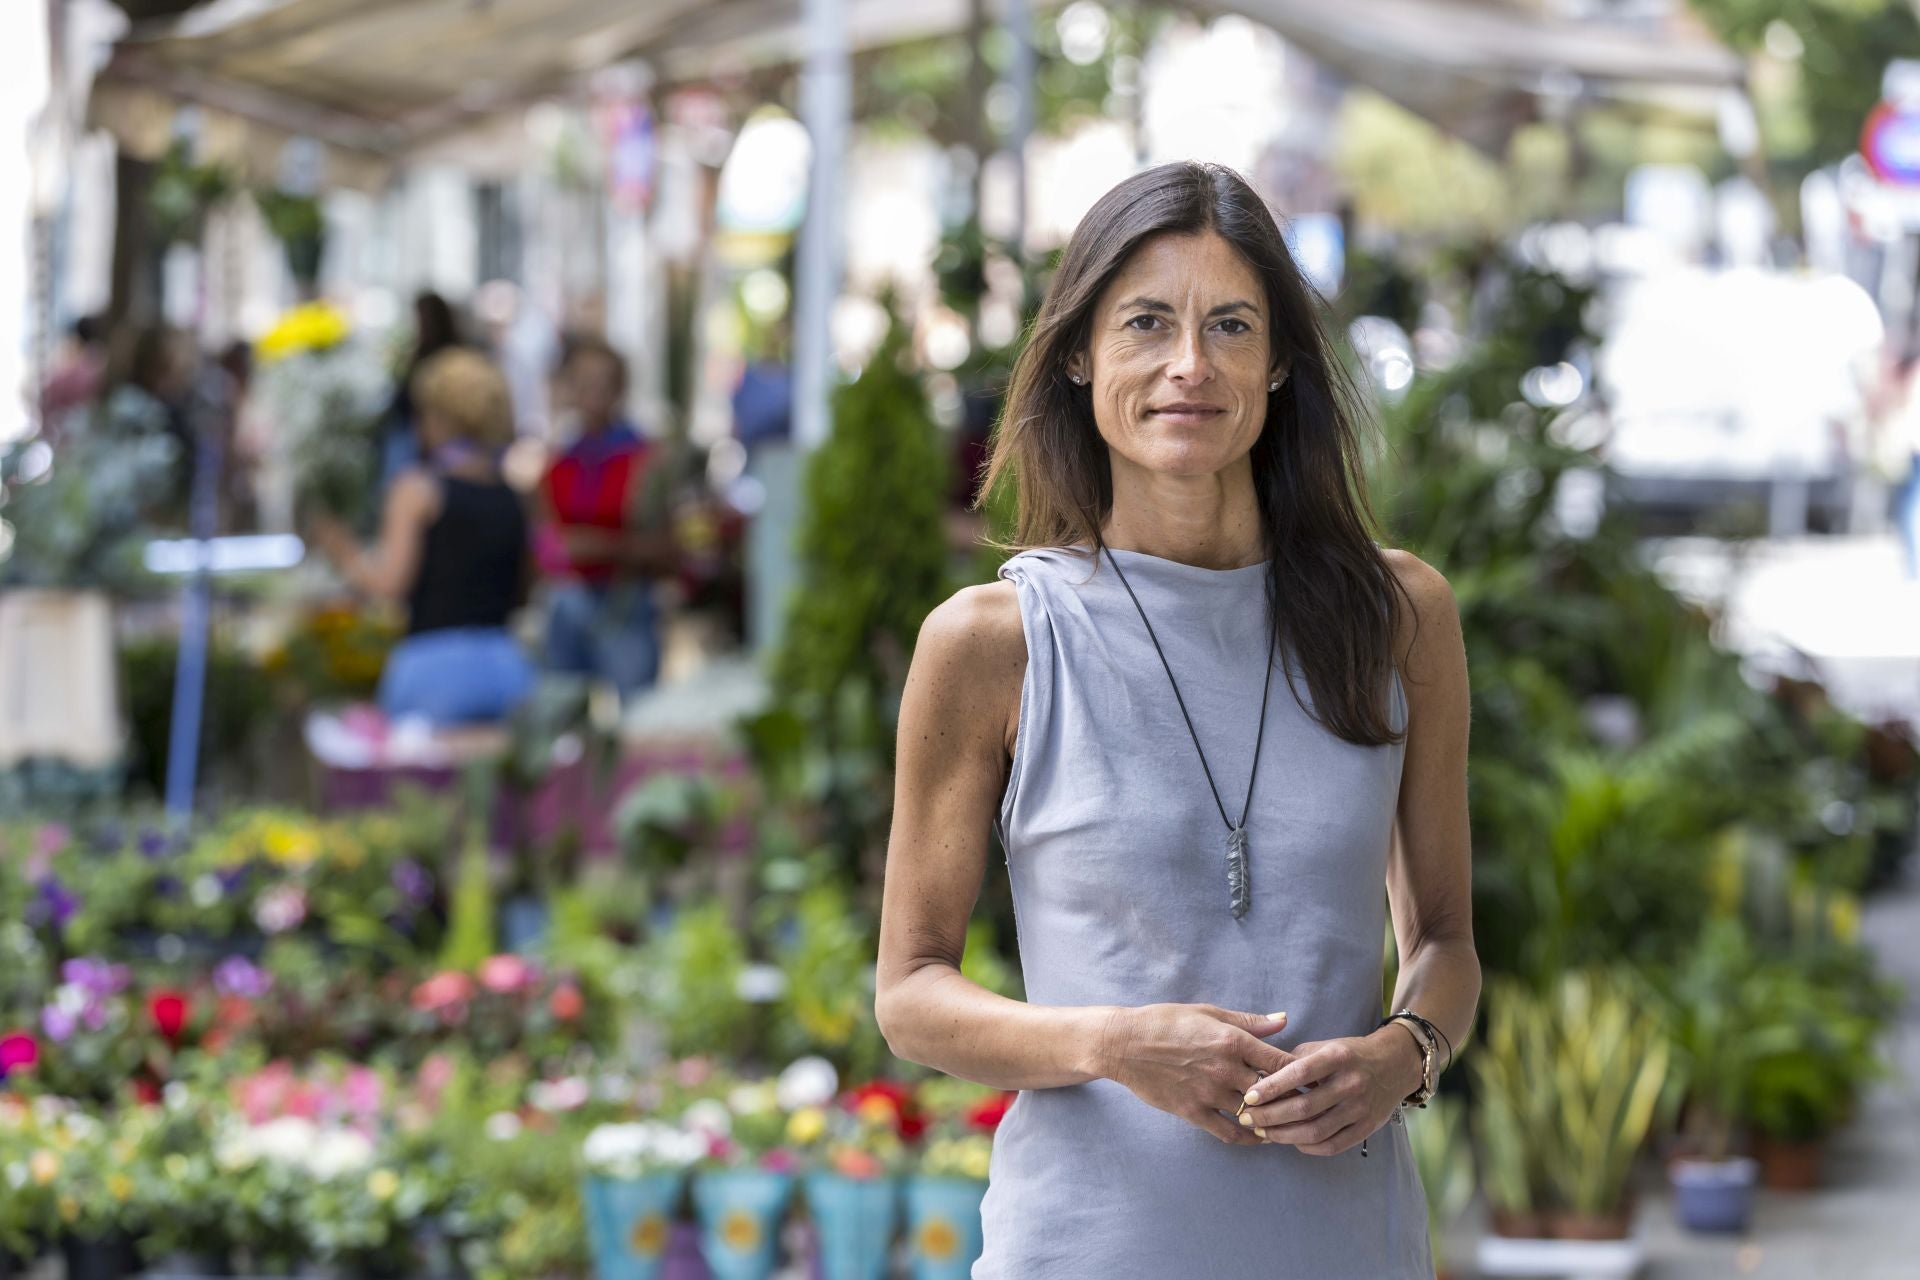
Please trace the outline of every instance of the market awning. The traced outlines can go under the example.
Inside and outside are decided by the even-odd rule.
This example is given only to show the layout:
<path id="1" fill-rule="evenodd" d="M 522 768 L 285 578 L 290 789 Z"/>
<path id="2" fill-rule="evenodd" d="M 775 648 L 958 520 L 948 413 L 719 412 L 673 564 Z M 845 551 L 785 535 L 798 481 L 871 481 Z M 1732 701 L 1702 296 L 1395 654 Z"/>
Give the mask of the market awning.
<path id="1" fill-rule="evenodd" d="M 238 164 L 254 179 L 271 179 L 287 139 L 306 136 L 328 145 L 330 182 L 376 185 L 392 165 L 486 119 L 575 85 L 595 70 L 632 57 L 645 60 L 665 83 L 684 82 L 795 62 L 804 48 L 798 0 L 214 0 L 179 16 L 141 24 L 122 42 L 95 86 L 91 115 L 136 155 L 159 156 L 174 135 L 173 108 L 184 101 L 198 105 L 202 153 Z M 1481 0 L 1233 0 L 1218 6 L 1266 24 L 1326 64 L 1487 150 L 1496 150 L 1544 92 L 1626 93 L 1642 87 L 1713 89 L 1740 81 L 1740 59 L 1695 30 L 1644 31 L 1568 20 Z M 969 0 L 847 0 L 850 43 L 856 50 L 964 27 Z"/>

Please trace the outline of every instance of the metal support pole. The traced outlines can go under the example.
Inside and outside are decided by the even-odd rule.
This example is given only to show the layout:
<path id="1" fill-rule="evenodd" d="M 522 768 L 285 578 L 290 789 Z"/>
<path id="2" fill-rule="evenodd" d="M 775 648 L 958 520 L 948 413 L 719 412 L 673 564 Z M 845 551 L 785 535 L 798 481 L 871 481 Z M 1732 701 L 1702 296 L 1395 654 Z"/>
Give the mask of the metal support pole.
<path id="1" fill-rule="evenodd" d="M 1024 267 L 1028 210 L 1028 173 L 1026 155 L 1027 144 L 1035 128 L 1035 84 L 1037 61 L 1033 38 L 1031 0 L 1006 0 L 1005 18 L 1014 41 L 1009 73 L 1015 106 L 1008 146 L 1014 166 L 1015 182 L 1014 218 L 1012 242 L 1017 259 Z"/>
<path id="2" fill-rule="evenodd" d="M 193 813 L 205 691 L 210 621 L 210 540 L 216 531 L 218 483 L 222 463 L 219 427 L 221 407 L 210 406 L 206 394 L 194 396 L 196 443 L 191 495 L 190 528 L 197 545 L 198 559 L 184 591 L 181 630 L 173 696 L 164 800 L 169 821 L 178 826 L 190 822 Z"/>
<path id="3" fill-rule="evenodd" d="M 802 88 L 802 119 L 812 144 L 807 210 L 797 256 L 793 346 L 795 365 L 794 439 L 803 451 L 823 443 L 831 430 L 830 407 L 834 364 L 830 323 L 841 280 L 846 151 L 850 120 L 850 79 L 845 0 L 804 0 L 806 58 Z"/>

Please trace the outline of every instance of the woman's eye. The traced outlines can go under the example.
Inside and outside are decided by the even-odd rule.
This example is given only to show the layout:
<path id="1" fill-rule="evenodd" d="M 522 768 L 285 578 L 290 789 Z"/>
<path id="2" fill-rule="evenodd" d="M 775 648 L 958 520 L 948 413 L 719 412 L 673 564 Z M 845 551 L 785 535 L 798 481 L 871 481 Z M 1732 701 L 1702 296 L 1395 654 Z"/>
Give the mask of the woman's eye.
<path id="1" fill-rule="evenodd" d="M 1239 334 L 1249 332 L 1251 327 L 1245 321 L 1233 318 L 1229 318 L 1222 321 L 1223 326 L 1231 325 L 1236 327 L 1225 330 L 1232 334 Z"/>
<path id="2" fill-rule="evenodd" d="M 1157 321 L 1157 317 L 1149 314 L 1144 314 L 1133 317 L 1127 321 L 1127 327 L 1144 330 L 1152 325 Z"/>

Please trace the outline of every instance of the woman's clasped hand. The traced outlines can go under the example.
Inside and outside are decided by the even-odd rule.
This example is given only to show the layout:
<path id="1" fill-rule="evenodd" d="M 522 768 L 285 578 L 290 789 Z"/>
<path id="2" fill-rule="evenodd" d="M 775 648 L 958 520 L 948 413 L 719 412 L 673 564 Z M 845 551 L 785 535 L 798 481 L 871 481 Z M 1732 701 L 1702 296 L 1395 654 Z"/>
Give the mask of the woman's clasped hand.
<path id="1" fill-rule="evenodd" d="M 1345 1037 L 1296 1045 L 1291 1052 L 1292 1062 L 1245 1091 L 1246 1106 L 1238 1122 L 1259 1141 L 1290 1144 L 1307 1154 L 1333 1156 L 1357 1146 L 1384 1123 L 1418 1083 L 1418 1062 L 1390 1037 Z M 1409 1068 L 1416 1073 L 1411 1082 L 1405 1077 Z"/>
<path id="2" fill-rule="evenodd" d="M 1165 1003 L 1113 1010 L 1100 1042 L 1101 1076 L 1118 1081 L 1146 1103 L 1181 1118 L 1228 1143 L 1238 1145 L 1287 1144 L 1311 1155 L 1332 1156 L 1353 1148 L 1385 1122 L 1418 1081 L 1405 1078 L 1419 1064 L 1387 1037 L 1350 1037 L 1302 1043 L 1287 1051 L 1262 1040 L 1285 1029 L 1288 1015 L 1244 1013 L 1206 1004 Z"/>
<path id="3" fill-rule="evenodd" d="M 1165 1003 L 1115 1009 L 1106 1023 L 1099 1047 L 1101 1076 L 1115 1080 L 1151 1106 L 1177 1116 L 1233 1145 L 1258 1145 L 1261 1139 L 1232 1116 L 1256 1076 L 1270 1076 L 1293 1062 L 1295 1055 L 1261 1040 L 1285 1029 L 1286 1013 L 1261 1014 L 1232 1011 L 1208 1004 Z"/>

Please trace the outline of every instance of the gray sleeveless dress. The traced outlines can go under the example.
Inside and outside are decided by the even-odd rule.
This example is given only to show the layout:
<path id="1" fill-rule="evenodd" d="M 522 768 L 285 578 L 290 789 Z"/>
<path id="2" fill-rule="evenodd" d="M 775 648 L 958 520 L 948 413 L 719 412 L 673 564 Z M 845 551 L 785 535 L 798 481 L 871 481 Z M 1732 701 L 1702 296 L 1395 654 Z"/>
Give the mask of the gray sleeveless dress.
<path id="1" fill-rule="evenodd" d="M 1016 585 L 1028 652 L 1011 773 L 996 823 L 1007 857 L 1028 1000 L 1049 1005 L 1209 1003 L 1237 1011 L 1290 1013 L 1277 1047 L 1371 1032 L 1381 1016 L 1387 861 L 1404 747 L 1355 747 L 1308 719 L 1284 681 L 1285 648 L 1276 653 L 1259 776 L 1247 822 L 1252 909 L 1239 920 L 1229 910 L 1223 822 L 1161 662 L 1124 587 L 1108 564 L 1070 548 L 1035 548 L 1010 557 L 998 573 Z M 977 1280 L 1244 1280 L 1251 1277 L 1388 1280 L 1432 1277 L 1425 1200 L 1404 1124 L 1384 1123 L 1369 1136 L 1368 1155 L 1309 1156 L 1291 1145 L 1231 1146 L 1108 1081 L 1020 1092 L 994 1138 Z M 1124 549 L 1114 553 L 1166 651 L 1230 817 L 1245 803 L 1268 652 L 1263 564 L 1216 571 Z M 1404 728 L 1408 705 L 1397 672 L 1391 682 L 1392 724 Z"/>

